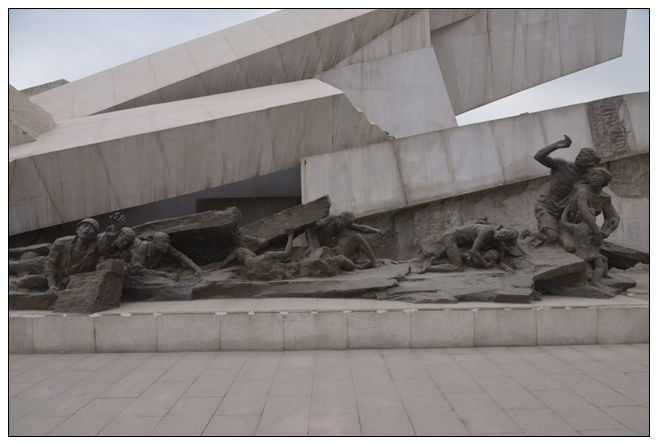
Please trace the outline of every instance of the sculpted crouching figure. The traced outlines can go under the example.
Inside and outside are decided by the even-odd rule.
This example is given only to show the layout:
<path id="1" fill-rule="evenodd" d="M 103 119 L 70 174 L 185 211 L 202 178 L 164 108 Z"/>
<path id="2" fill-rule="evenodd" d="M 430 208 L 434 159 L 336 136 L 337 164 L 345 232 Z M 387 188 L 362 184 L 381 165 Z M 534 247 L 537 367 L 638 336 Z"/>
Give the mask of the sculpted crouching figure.
<path id="1" fill-rule="evenodd" d="M 121 228 L 125 225 L 125 217 L 118 212 L 110 216 L 111 224 L 104 233 L 98 236 L 99 224 L 94 218 L 87 218 L 79 222 L 76 229 L 76 235 L 59 238 L 53 244 L 46 260 L 44 270 L 50 291 L 55 291 L 66 288 L 70 275 L 94 271 L 101 257 L 105 257 L 111 245 L 117 238 L 121 232 Z"/>
<path id="2" fill-rule="evenodd" d="M 554 158 L 549 156 L 553 151 L 571 146 L 571 139 L 566 134 L 563 139 L 545 147 L 537 152 L 534 158 L 543 165 L 551 169 L 549 186 L 540 196 L 535 208 L 535 215 L 538 221 L 539 239 L 549 244 L 555 243 L 558 239 L 558 225 L 563 211 L 571 195 L 576 182 L 584 180 L 592 167 L 600 162 L 601 158 L 599 154 L 591 148 L 582 148 L 573 163 L 560 158 Z"/>

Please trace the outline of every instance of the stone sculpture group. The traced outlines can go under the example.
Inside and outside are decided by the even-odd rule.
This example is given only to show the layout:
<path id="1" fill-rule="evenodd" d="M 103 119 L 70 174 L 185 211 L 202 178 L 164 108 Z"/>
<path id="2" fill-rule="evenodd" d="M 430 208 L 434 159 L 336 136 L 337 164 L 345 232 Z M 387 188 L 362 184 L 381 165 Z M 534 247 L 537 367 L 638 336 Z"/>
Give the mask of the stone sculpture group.
<path id="1" fill-rule="evenodd" d="M 284 281 L 294 295 L 301 285 L 309 294 L 321 292 L 323 280 L 348 272 L 358 275 L 367 269 L 380 268 L 390 275 L 386 285 L 348 287 L 349 295 L 354 296 L 441 302 L 475 299 L 528 302 L 540 293 L 608 297 L 633 285 L 627 281 L 612 278 L 608 273 L 608 260 L 601 250 L 603 241 L 618 228 L 620 220 L 609 196 L 601 190 L 612 180 L 611 172 L 598 166 L 602 157 L 592 148 L 582 148 L 573 162 L 550 156 L 555 150 L 571 147 L 571 139 L 565 135 L 563 139 L 538 151 L 534 158 L 550 169 L 549 184 L 536 203 L 537 233 L 506 227 L 482 218 L 448 230 L 435 239 L 426 240 L 418 256 L 406 262 L 377 259 L 365 236 L 385 236 L 381 230 L 356 223 L 353 214 L 328 215 L 330 203 L 327 198 L 277 214 L 250 227 L 237 228 L 240 213 L 236 208 L 149 223 L 132 228 L 126 227 L 126 218 L 118 212 L 110 216 L 110 225 L 102 233 L 96 220 L 88 217 L 78 223 L 75 235 L 57 239 L 54 243 L 10 250 L 10 309 L 45 309 L 89 313 L 118 306 L 122 300 L 189 299 L 211 294 L 219 298 L 226 296 L 267 296 L 273 294 L 262 291 L 269 285 L 254 288 L 255 283 L 268 282 L 272 288 Z M 559 283 L 549 278 L 556 274 L 546 272 L 546 255 L 565 268 L 572 279 Z M 486 286 L 474 285 L 465 271 L 466 267 L 491 271 L 485 279 L 478 280 Z M 409 273 L 426 275 L 423 287 L 402 282 Z M 316 279 L 310 283 L 294 284 L 300 278 Z M 571 253 L 583 261 L 564 260 Z M 596 222 L 599 214 L 604 218 L 601 226 Z"/>

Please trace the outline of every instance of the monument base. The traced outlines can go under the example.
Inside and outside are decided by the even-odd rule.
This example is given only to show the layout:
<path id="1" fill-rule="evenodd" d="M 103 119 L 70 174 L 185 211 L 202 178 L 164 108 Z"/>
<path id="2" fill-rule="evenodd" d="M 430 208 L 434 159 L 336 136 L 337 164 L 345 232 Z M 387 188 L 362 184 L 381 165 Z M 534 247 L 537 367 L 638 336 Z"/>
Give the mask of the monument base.
<path id="1" fill-rule="evenodd" d="M 182 301 L 125 303 L 119 308 L 90 315 L 61 314 L 39 310 L 9 312 L 9 348 L 11 353 L 140 352 L 241 350 L 294 350 L 384 348 L 415 348 L 628 343 L 649 342 L 648 271 L 631 275 L 639 284 L 626 294 L 607 299 L 552 296 L 543 296 L 542 300 L 524 304 L 479 302 L 462 302 L 445 304 L 350 298 L 235 298 Z"/>

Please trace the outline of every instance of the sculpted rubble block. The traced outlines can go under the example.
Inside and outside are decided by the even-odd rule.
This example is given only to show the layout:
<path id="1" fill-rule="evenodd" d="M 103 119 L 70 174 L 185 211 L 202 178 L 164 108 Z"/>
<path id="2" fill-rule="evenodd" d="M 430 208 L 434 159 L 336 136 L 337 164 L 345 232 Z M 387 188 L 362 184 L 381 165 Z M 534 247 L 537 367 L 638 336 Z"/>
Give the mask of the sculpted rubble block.
<path id="1" fill-rule="evenodd" d="M 59 312 L 94 313 L 120 306 L 125 264 L 120 260 L 108 260 L 101 265 L 102 269 L 90 272 L 71 275 L 67 288 L 57 292 L 57 299 L 54 305 L 54 311 Z"/>

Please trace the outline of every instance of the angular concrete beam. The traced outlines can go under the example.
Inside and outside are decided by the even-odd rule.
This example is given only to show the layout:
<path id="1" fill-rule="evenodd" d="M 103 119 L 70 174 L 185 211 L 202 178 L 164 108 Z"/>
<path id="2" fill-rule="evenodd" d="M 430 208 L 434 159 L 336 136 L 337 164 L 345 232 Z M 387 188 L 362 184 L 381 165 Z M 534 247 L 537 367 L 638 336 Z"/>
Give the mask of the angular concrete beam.
<path id="1" fill-rule="evenodd" d="M 16 145 L 34 141 L 41 134 L 48 131 L 53 128 L 55 124 L 52 116 L 39 106 L 34 104 L 30 100 L 24 93 L 17 90 L 11 85 L 9 85 L 9 147 Z"/>
<path id="2" fill-rule="evenodd" d="M 264 16 L 156 53 L 33 96 L 33 101 L 51 113 L 57 121 L 90 115 L 102 112 L 191 98 L 311 78 L 319 72 L 329 69 L 379 35 L 417 12 L 417 10 L 286 10 Z"/>
<path id="3" fill-rule="evenodd" d="M 626 11 L 622 9 L 553 10 L 531 9 L 484 9 L 465 19 L 432 31 L 431 39 L 455 112 L 459 114 L 514 93 L 609 60 L 622 55 Z"/>
<path id="4" fill-rule="evenodd" d="M 430 9 L 429 11 L 430 29 L 433 30 L 452 24 L 474 15 L 480 11 L 480 9 Z"/>
<path id="5" fill-rule="evenodd" d="M 355 106 L 366 114 L 371 121 L 398 138 L 450 128 L 458 126 L 434 51 L 430 48 L 419 49 L 342 67 L 323 72 L 316 77 L 321 80 L 341 89 Z"/>
<path id="6" fill-rule="evenodd" d="M 341 150 L 354 145 L 366 145 L 388 139 L 382 132 L 353 107 L 341 91 L 318 80 L 307 80 L 109 113 L 61 122 L 51 132 L 41 135 L 38 141 L 11 148 L 9 168 L 9 233 L 15 234 L 117 210 L 171 198 L 294 167 L 306 156 Z"/>
<path id="7" fill-rule="evenodd" d="M 537 150 L 569 134 L 574 142 L 573 148 L 561 151 L 558 156 L 573 161 L 580 147 L 592 146 L 598 149 L 607 161 L 649 152 L 648 127 L 649 93 L 638 93 L 530 114 L 424 134 L 307 158 L 302 161 L 302 203 L 328 194 L 332 203 L 332 212 L 353 211 L 358 217 L 540 177 L 548 174 L 549 170 L 532 159 Z"/>

